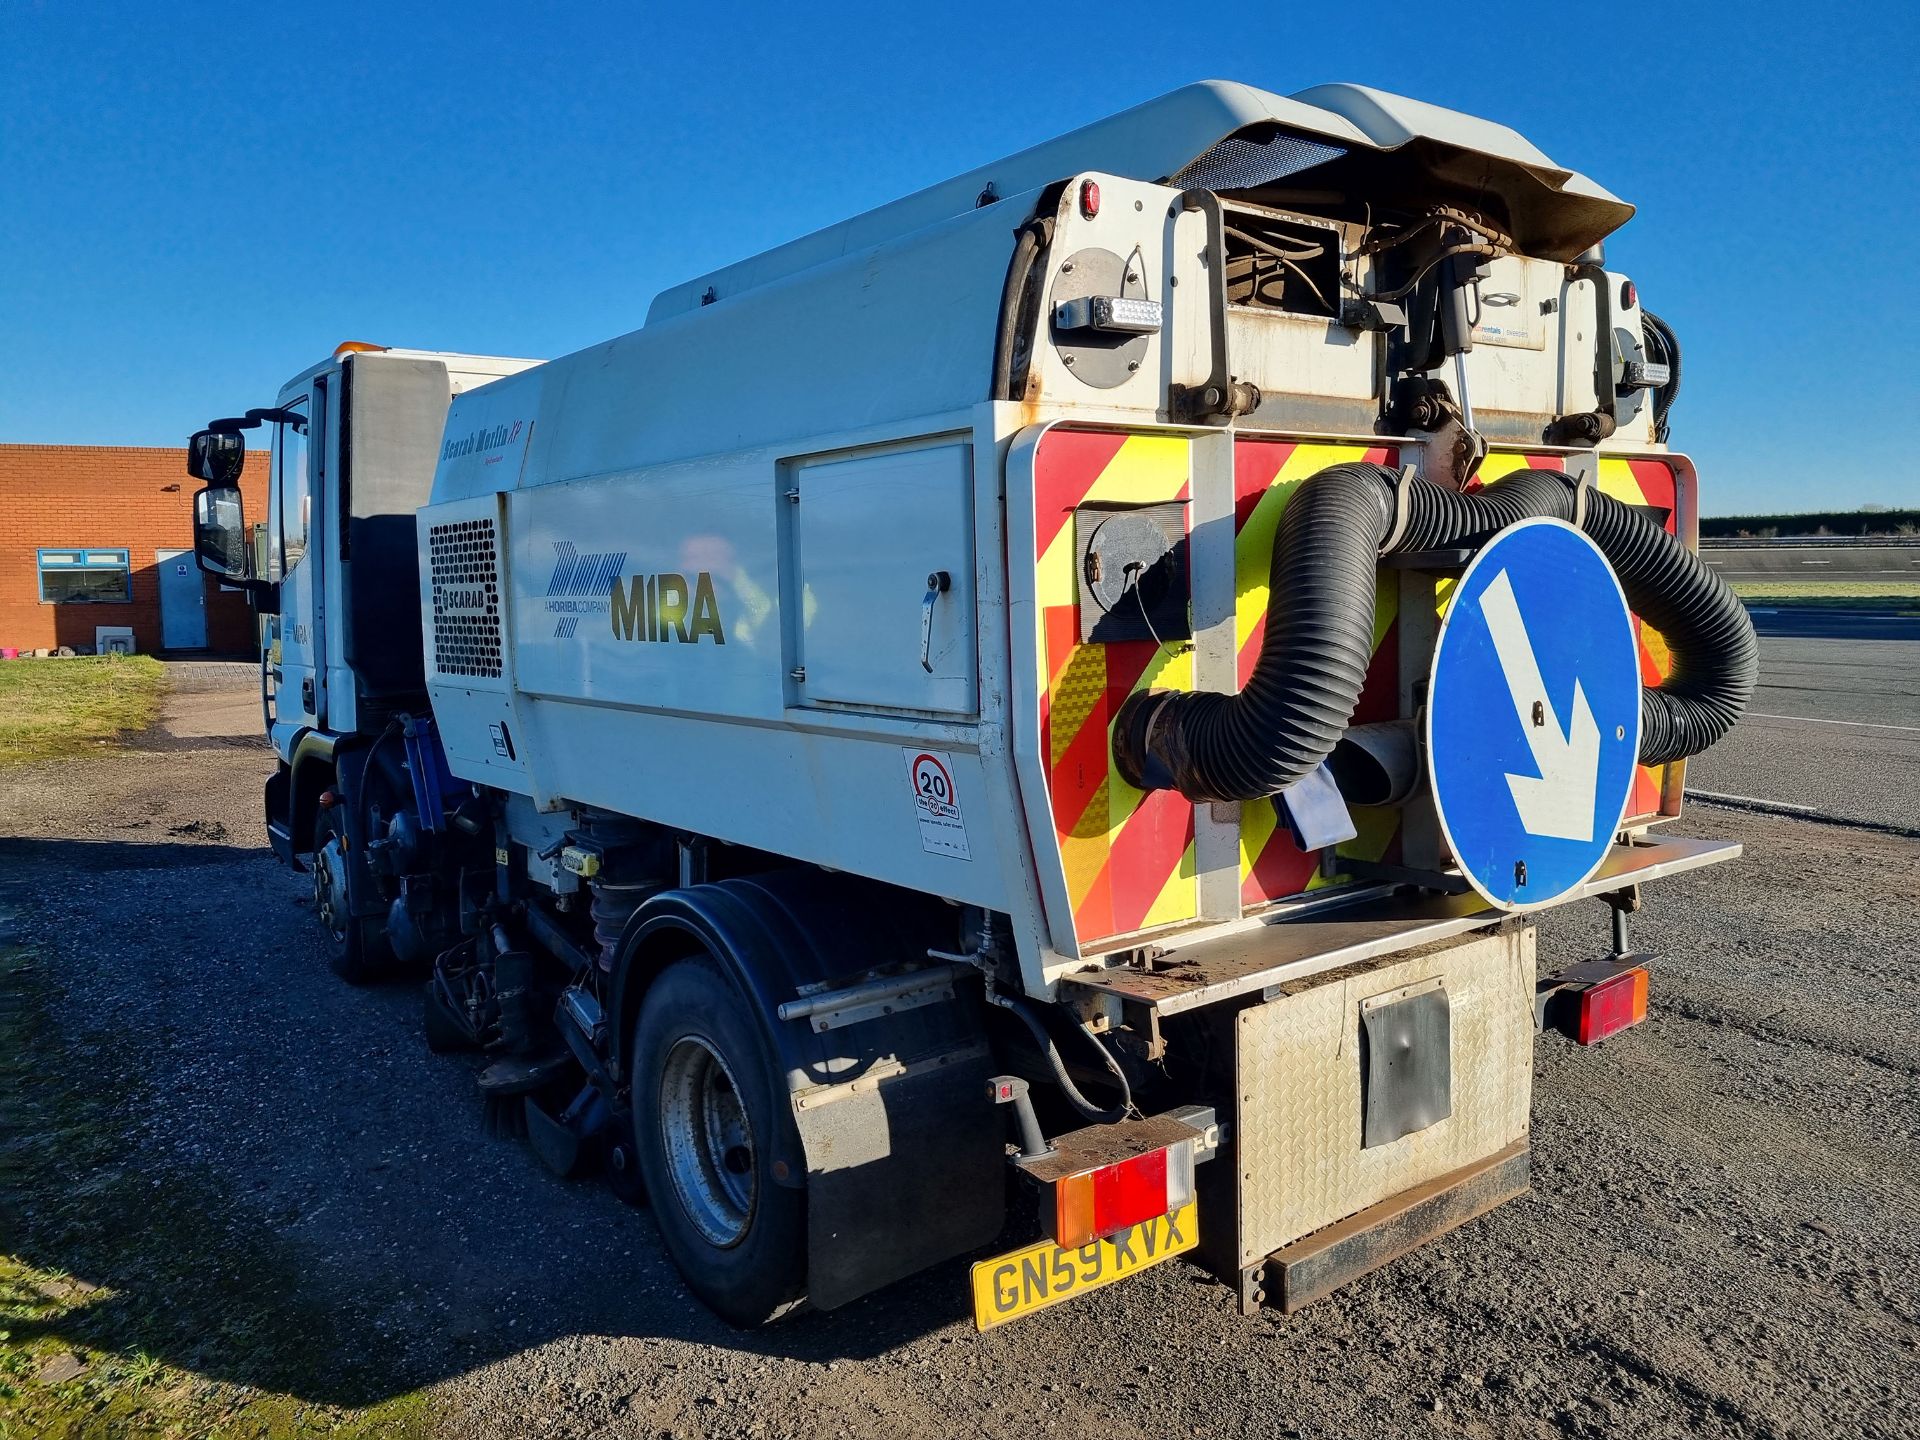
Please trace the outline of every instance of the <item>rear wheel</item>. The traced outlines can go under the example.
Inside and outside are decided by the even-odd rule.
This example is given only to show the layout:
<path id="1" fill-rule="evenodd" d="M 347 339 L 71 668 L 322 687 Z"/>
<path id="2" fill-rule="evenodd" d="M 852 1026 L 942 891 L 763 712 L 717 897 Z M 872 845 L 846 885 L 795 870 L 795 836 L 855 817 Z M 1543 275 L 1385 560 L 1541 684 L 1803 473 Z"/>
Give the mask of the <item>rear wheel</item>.
<path id="1" fill-rule="evenodd" d="M 666 1248 L 691 1289 L 709 1307 L 735 1326 L 752 1327 L 774 1320 L 801 1300 L 805 1285 L 806 1220 L 804 1192 L 775 1184 L 771 1172 L 775 1138 L 787 1135 L 792 1124 L 770 1049 L 745 1000 L 710 960 L 690 959 L 672 964 L 650 987 L 635 1027 L 632 1085 L 635 1136 L 642 1175 Z"/>
<path id="2" fill-rule="evenodd" d="M 385 975 L 387 954 L 383 933 L 376 924 L 352 915 L 349 869 L 344 822 L 336 805 L 321 809 L 316 819 L 312 870 L 314 913 L 322 928 L 329 967 L 341 978 L 355 985 L 369 984 Z"/>

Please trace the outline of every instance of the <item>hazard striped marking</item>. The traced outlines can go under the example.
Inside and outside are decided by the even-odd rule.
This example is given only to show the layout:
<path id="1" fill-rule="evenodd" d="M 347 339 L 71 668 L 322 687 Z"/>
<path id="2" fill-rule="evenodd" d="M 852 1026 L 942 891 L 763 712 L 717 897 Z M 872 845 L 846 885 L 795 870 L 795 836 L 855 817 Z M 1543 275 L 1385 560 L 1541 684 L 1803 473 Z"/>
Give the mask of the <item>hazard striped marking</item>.
<path id="1" fill-rule="evenodd" d="M 1190 460 L 1183 437 L 1056 429 L 1045 435 L 1034 458 L 1036 593 L 1039 600 L 1042 722 L 1051 805 L 1077 936 L 1082 946 L 1191 919 L 1198 913 L 1193 806 L 1173 791 L 1143 795 L 1123 780 L 1112 763 L 1111 725 L 1123 702 L 1139 689 L 1192 689 L 1191 648 L 1144 641 L 1080 645 L 1073 512 L 1082 503 L 1152 503 L 1187 498 Z M 1235 452 L 1236 669 L 1243 685 L 1259 656 L 1269 602 L 1268 578 L 1273 542 L 1287 500 L 1305 478 L 1332 464 L 1358 459 L 1395 464 L 1395 451 L 1362 445 L 1260 439 L 1241 438 Z M 1297 848 L 1270 799 L 1241 806 L 1240 863 L 1242 905 L 1253 908 L 1321 886 L 1316 857 Z M 1388 576 L 1377 591 L 1373 651 L 1354 723 L 1391 718 L 1398 713 L 1398 585 Z M 1599 487 L 1614 498 L 1662 513 L 1672 533 L 1678 477 L 1665 460 L 1604 457 L 1599 464 Z M 1343 854 L 1377 860 L 1398 858 L 1398 811 L 1353 809 L 1358 837 L 1340 848 Z M 1683 771 L 1679 765 L 1638 771 L 1631 810 L 1637 820 L 1659 813 L 1663 791 L 1675 792 Z M 1672 663 L 1662 637 L 1636 621 L 1644 683 L 1658 684 Z M 1475 486 L 1524 467 L 1563 469 L 1560 457 L 1501 453 L 1487 457 Z M 1439 599 L 1443 612 L 1451 586 L 1442 584 Z"/>
<path id="2" fill-rule="evenodd" d="M 1144 795 L 1126 783 L 1112 763 L 1111 725 L 1127 696 L 1144 688 L 1191 690 L 1194 664 L 1186 642 L 1164 647 L 1147 640 L 1100 645 L 1080 645 L 1074 509 L 1088 503 L 1154 503 L 1187 498 L 1190 450 L 1184 437 L 1056 429 L 1043 438 L 1035 457 L 1036 591 L 1042 620 L 1043 724 L 1049 765 L 1050 799 L 1077 936 L 1082 946 L 1125 933 L 1194 918 L 1197 908 L 1193 806 L 1174 791 Z"/>

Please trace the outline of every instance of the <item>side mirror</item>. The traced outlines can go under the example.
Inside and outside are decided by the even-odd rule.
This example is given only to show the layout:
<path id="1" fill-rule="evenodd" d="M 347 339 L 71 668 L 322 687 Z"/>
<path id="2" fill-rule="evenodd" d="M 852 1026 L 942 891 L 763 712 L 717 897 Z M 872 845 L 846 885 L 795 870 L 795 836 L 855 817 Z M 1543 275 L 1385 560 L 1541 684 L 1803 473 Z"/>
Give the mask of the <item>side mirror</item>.
<path id="1" fill-rule="evenodd" d="M 210 484 L 196 494 L 194 502 L 194 546 L 197 563 L 202 570 L 229 583 L 250 580 L 250 558 L 245 526 L 242 494 L 236 486 Z"/>
<path id="2" fill-rule="evenodd" d="M 237 486 L 244 466 L 245 454 L 245 437 L 234 431 L 208 429 L 198 432 L 189 438 L 187 471 L 211 487 L 227 489 Z"/>

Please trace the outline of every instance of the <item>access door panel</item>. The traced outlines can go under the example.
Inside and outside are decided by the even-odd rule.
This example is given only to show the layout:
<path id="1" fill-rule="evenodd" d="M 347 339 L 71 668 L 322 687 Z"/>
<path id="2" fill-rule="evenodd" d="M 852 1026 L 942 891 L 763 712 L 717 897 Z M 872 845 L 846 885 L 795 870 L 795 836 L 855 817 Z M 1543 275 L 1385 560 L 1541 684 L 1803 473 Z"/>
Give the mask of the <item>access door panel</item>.
<path id="1" fill-rule="evenodd" d="M 971 445 L 949 444 L 809 462 L 794 468 L 790 494 L 796 591 L 789 612 L 794 639 L 796 691 L 801 704 L 968 715 L 978 708 Z"/>

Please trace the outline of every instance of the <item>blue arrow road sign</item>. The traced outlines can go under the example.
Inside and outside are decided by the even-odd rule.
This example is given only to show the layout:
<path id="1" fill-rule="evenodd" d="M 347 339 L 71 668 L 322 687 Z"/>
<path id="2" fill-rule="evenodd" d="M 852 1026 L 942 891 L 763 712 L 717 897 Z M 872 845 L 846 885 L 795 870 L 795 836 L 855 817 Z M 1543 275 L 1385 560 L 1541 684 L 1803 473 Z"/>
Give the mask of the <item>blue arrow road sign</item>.
<path id="1" fill-rule="evenodd" d="M 1625 598 L 1607 561 L 1583 533 L 1558 520 L 1534 519 L 1504 529 L 1478 552 L 1455 588 L 1435 649 L 1429 692 L 1426 739 L 1435 805 L 1451 851 L 1473 888 L 1501 909 L 1527 909 L 1551 903 L 1587 880 L 1605 859 L 1630 797 L 1638 749 L 1641 687 L 1637 646 Z"/>

